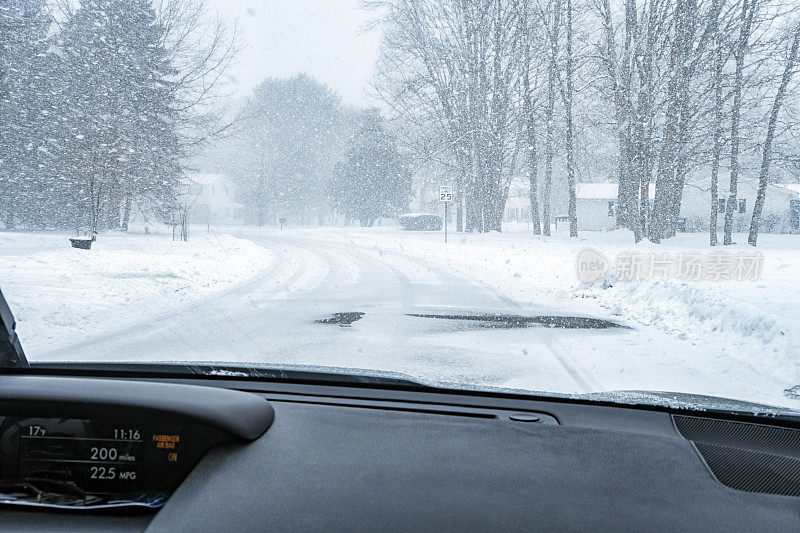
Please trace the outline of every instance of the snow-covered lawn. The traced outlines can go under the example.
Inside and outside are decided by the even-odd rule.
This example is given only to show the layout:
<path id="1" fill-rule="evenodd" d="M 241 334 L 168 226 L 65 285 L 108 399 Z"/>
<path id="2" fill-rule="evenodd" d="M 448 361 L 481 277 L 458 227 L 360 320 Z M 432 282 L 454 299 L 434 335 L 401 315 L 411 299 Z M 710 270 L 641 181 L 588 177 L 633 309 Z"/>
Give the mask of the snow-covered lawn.
<path id="1" fill-rule="evenodd" d="M 168 310 L 243 282 L 271 265 L 273 256 L 271 252 L 246 240 L 223 234 L 210 234 L 197 230 L 188 242 L 173 242 L 170 234 L 103 233 L 89 251 L 69 248 L 68 234 L 0 232 L 0 287 L 8 300 L 18 324 L 18 332 L 26 351 L 35 358 L 36 354 L 157 316 Z"/>

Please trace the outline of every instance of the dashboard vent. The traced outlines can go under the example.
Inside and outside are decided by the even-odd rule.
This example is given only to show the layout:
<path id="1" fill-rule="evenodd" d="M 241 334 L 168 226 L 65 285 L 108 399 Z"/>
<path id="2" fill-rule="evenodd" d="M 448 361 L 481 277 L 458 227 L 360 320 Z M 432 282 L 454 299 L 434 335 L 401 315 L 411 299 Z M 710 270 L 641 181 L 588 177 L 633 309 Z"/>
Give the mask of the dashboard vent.
<path id="1" fill-rule="evenodd" d="M 800 497 L 800 430 L 749 423 L 685 416 L 673 416 L 674 423 L 681 435 L 692 442 L 714 476 L 725 485 L 738 490 Z"/>

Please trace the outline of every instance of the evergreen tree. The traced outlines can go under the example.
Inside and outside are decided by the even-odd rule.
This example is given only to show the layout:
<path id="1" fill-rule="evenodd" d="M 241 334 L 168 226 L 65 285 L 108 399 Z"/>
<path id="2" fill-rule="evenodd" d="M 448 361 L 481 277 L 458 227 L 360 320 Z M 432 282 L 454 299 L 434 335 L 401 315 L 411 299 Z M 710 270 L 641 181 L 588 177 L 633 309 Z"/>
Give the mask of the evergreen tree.
<path id="1" fill-rule="evenodd" d="M 385 131 L 383 119 L 377 110 L 370 109 L 362 112 L 360 119 L 360 128 L 354 136 L 350 147 L 347 152 L 347 160 L 337 165 L 330 186 L 330 194 L 333 205 L 340 212 L 348 216 L 359 220 L 362 226 L 372 226 L 378 218 L 398 215 L 407 209 L 412 195 L 411 184 L 411 174 L 398 151 L 395 138 Z"/>
<path id="2" fill-rule="evenodd" d="M 64 128 L 62 169 L 73 183 L 83 218 L 80 222 L 93 228 L 125 226 L 133 201 L 150 202 L 166 207 L 173 203 L 181 176 L 181 155 L 171 78 L 175 76 L 163 45 L 164 33 L 148 0 L 84 0 L 68 22 L 60 38 L 64 59 L 62 67 Z"/>
<path id="3" fill-rule="evenodd" d="M 48 32 L 52 22 L 46 0 L 11 0 L 0 6 L 0 212 L 4 213 L 4 222 L 7 227 L 14 227 L 19 222 L 35 226 L 42 226 L 44 221 L 32 215 L 39 212 L 50 188 L 47 178 L 46 167 L 49 153 L 47 128 L 51 118 L 51 100 L 49 94 L 47 68 Z"/>
<path id="4" fill-rule="evenodd" d="M 254 220 L 260 224 L 264 223 L 268 213 L 285 216 L 290 213 L 297 217 L 320 213 L 319 198 L 332 171 L 336 157 L 341 154 L 343 143 L 339 132 L 346 127 L 342 121 L 342 108 L 339 97 L 324 84 L 304 74 L 285 79 L 268 78 L 258 85 L 248 103 L 249 113 L 236 140 L 248 156 L 246 160 L 236 160 L 233 165 L 240 188 L 242 201 L 254 215 Z"/>

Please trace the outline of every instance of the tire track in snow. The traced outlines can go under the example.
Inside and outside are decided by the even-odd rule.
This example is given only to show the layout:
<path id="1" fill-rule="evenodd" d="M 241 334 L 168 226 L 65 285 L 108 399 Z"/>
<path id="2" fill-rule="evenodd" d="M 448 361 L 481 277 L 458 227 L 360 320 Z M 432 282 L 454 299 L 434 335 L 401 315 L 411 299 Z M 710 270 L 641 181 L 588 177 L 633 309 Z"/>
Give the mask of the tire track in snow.
<path id="1" fill-rule="evenodd" d="M 462 275 L 443 267 L 433 266 L 424 260 L 401 252 L 352 243 L 348 243 L 347 247 L 356 247 L 361 249 L 364 255 L 368 254 L 373 260 L 381 262 L 390 268 L 397 270 L 394 266 L 379 257 L 389 255 L 404 261 L 413 263 L 435 274 L 442 279 L 458 279 L 479 287 L 494 298 L 502 302 L 510 313 L 518 313 L 524 308 L 519 302 L 507 296 L 501 291 L 482 280 L 467 278 Z M 601 385 L 584 371 L 579 369 L 579 365 L 568 356 L 567 352 L 558 342 L 547 328 L 530 328 L 538 334 L 538 338 L 561 367 L 583 392 L 592 392 L 604 390 Z M 323 241 L 325 246 L 340 247 L 345 245 L 329 245 L 327 241 Z M 381 256 L 375 257 L 373 252 L 380 252 Z M 321 242 L 314 240 L 315 244 Z M 352 249 L 348 249 L 352 254 Z"/>
<path id="2" fill-rule="evenodd" d="M 200 298 L 188 303 L 106 333 L 48 351 L 42 354 L 37 354 L 34 360 L 65 360 L 89 350 L 96 352 L 105 344 L 112 348 L 114 344 L 126 339 L 134 338 L 145 332 L 156 332 L 164 327 L 164 323 L 183 322 L 184 328 L 169 328 L 169 334 L 164 340 L 174 344 L 176 336 L 187 345 L 195 344 L 198 339 L 208 335 L 208 309 L 221 309 L 227 301 L 246 299 L 255 307 L 252 295 L 255 288 L 267 288 L 277 294 L 296 283 L 306 272 L 308 268 L 306 261 L 286 260 L 290 248 L 296 255 L 298 248 L 286 246 L 269 248 L 275 255 L 270 267 L 261 273 L 231 288 Z M 236 339 L 235 330 L 231 330 L 229 322 L 217 320 L 213 327 L 226 331 L 228 339 Z M 308 286 L 308 281 L 304 280 L 299 286 Z M 110 360 L 107 353 L 102 360 Z"/>

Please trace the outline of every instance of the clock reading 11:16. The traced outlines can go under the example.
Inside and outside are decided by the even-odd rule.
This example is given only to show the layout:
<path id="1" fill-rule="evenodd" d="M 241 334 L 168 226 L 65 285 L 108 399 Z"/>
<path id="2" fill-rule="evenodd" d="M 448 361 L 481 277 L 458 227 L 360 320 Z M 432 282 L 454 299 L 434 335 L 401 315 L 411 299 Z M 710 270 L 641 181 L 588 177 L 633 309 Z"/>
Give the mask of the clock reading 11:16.
<path id="1" fill-rule="evenodd" d="M 141 441 L 141 433 L 139 429 L 132 428 L 130 429 L 121 429 L 115 428 L 113 431 L 113 439 L 124 440 Z"/>

